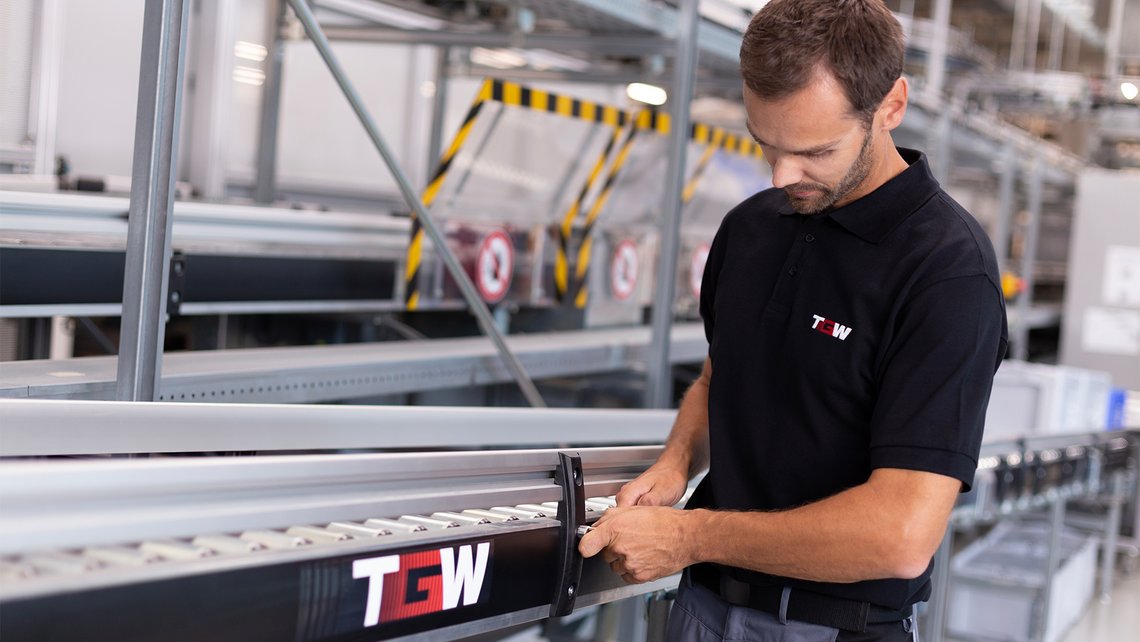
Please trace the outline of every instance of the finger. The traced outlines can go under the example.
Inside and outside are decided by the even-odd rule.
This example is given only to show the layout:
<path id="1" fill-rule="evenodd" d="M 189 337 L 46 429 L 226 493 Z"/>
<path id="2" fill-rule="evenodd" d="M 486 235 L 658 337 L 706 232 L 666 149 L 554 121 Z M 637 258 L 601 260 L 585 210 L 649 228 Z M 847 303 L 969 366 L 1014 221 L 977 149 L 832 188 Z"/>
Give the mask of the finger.
<path id="1" fill-rule="evenodd" d="M 636 505 L 643 496 L 652 490 L 652 484 L 641 479 L 636 479 L 623 486 L 615 497 L 616 505 L 620 507 Z"/>
<path id="2" fill-rule="evenodd" d="M 600 528 L 596 525 L 594 529 L 587 533 L 579 542 L 578 548 L 579 552 L 583 557 L 588 558 L 592 557 L 607 547 L 610 543 L 610 534 L 608 529 Z"/>

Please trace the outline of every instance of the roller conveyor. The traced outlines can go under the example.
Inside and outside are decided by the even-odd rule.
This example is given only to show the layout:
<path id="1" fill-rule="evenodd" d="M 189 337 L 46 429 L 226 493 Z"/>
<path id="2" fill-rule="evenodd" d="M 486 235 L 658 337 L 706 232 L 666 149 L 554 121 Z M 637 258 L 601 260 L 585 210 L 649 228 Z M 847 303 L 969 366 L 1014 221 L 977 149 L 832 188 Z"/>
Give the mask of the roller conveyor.
<path id="1" fill-rule="evenodd" d="M 568 608 L 609 601 L 671 586 L 677 578 L 628 587 L 602 562 L 593 560 L 561 573 L 565 541 L 576 547 L 577 526 L 592 522 L 602 512 L 584 509 L 585 499 L 612 505 L 612 493 L 655 460 L 659 448 L 610 448 L 558 451 L 302 456 L 34 462 L 9 460 L 0 465 L 0 575 L 0 639 L 71 639 L 81 621 L 83 640 L 136 640 L 175 637 L 188 640 L 381 639 L 421 633 L 432 639 L 450 639 L 568 612 Z M 565 461 L 577 462 L 578 475 L 559 475 Z M 558 479 L 581 479 L 576 495 Z M 566 503 L 582 502 L 580 521 Z"/>
<path id="2" fill-rule="evenodd" d="M 293 412 L 311 427 L 322 426 L 306 444 L 308 450 L 327 452 L 344 444 L 335 427 L 358 411 L 363 421 L 379 424 L 385 410 L 415 414 L 423 425 L 459 421 L 455 412 L 492 412 L 500 423 L 569 425 L 604 422 L 611 433 L 642 415 L 665 428 L 664 413 L 637 411 L 602 416 L 585 411 L 408 408 L 359 408 L 0 401 L 0 446 L 14 437 L 23 456 L 0 458 L 0 639 L 165 639 L 212 640 L 357 640 L 402 637 L 449 640 L 533 621 L 576 608 L 672 587 L 675 577 L 644 585 L 625 586 L 600 559 L 582 561 L 573 551 L 582 529 L 615 504 L 613 495 L 657 458 L 659 446 L 465 452 L 273 455 L 295 449 L 288 430 L 277 447 L 249 413 Z M 952 519 L 961 527 L 1037 510 L 1050 502 L 1093 496 L 1105 487 L 1104 481 L 1134 469 L 1139 438 L 1135 432 L 1063 436 L 985 444 L 973 491 L 961 497 Z M 135 415 L 150 421 L 179 415 L 234 435 L 250 431 L 256 457 L 167 456 L 138 459 L 27 459 L 58 454 L 52 445 L 69 441 L 59 424 L 78 421 L 74 411 L 93 418 L 93 433 Z M 383 448 L 384 432 L 376 429 L 370 442 L 358 436 L 355 448 Z M 20 436 L 39 432 L 49 437 L 40 443 Z M 477 434 L 486 427 L 476 419 L 468 430 Z M 182 452 L 208 452 L 208 443 Z"/>

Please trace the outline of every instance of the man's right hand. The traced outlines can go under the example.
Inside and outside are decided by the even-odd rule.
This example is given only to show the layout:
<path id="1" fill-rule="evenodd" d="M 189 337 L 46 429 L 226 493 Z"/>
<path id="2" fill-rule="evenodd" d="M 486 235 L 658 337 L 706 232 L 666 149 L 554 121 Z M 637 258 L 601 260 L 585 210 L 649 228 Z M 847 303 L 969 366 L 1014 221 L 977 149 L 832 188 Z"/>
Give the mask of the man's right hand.
<path id="1" fill-rule="evenodd" d="M 687 487 L 688 479 L 686 472 L 674 467 L 655 464 L 638 477 L 623 486 L 616 496 L 616 503 L 618 507 L 641 505 L 642 506 L 674 506 L 682 497 Z"/>

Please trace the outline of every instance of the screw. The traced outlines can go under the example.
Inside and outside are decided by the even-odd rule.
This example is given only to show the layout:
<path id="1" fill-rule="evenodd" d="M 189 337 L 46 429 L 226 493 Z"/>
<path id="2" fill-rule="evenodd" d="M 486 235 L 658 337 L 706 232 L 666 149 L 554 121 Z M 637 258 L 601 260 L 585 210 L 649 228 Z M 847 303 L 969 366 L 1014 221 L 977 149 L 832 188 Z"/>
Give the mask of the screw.
<path id="1" fill-rule="evenodd" d="M 567 587 L 567 597 L 573 599 L 575 594 L 576 590 L 576 589 L 575 585 L 571 585 Z"/>

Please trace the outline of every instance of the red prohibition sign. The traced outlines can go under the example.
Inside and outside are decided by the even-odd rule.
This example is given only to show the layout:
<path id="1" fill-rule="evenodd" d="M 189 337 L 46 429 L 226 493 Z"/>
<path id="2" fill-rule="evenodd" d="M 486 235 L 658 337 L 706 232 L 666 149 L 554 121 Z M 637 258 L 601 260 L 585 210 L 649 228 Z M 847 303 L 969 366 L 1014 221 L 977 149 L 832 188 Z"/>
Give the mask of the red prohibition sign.
<path id="1" fill-rule="evenodd" d="M 502 300 L 509 289 L 513 275 L 514 250 L 508 235 L 503 230 L 494 230 L 484 237 L 480 246 L 475 265 L 476 284 L 484 300 L 489 303 L 495 303 Z"/>

